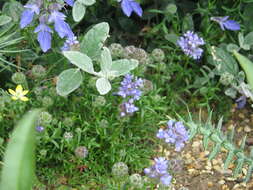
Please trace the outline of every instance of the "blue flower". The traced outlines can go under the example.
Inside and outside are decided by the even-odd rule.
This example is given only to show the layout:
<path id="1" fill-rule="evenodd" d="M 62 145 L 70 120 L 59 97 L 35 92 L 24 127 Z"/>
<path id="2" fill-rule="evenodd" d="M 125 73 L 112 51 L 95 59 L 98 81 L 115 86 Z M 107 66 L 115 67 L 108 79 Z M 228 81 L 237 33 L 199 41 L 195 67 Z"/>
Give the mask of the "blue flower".
<path id="1" fill-rule="evenodd" d="M 63 47 L 60 49 L 63 51 L 69 51 L 71 48 L 73 46 L 80 43 L 79 42 L 77 39 L 78 38 L 74 36 L 71 38 L 67 38 L 65 42 L 64 43 Z"/>
<path id="2" fill-rule="evenodd" d="M 229 30 L 235 31 L 240 30 L 240 24 L 233 20 L 228 20 L 229 16 L 226 16 L 222 17 L 211 17 L 211 20 L 216 21 L 218 23 L 219 23 L 220 26 L 222 30 L 228 29 Z"/>
<path id="3" fill-rule="evenodd" d="M 168 122 L 167 129 L 159 129 L 159 130 L 156 136 L 161 139 L 165 139 L 165 141 L 166 143 L 175 144 L 175 151 L 180 151 L 184 146 L 186 141 L 188 141 L 189 137 L 188 133 L 185 127 L 182 123 L 183 122 L 175 122 L 171 120 Z"/>
<path id="4" fill-rule="evenodd" d="M 69 6 L 73 6 L 74 4 L 74 0 L 64 0 Z"/>
<path id="5" fill-rule="evenodd" d="M 27 8 L 22 12 L 20 24 L 20 28 L 22 29 L 24 28 L 32 22 L 34 15 L 35 12 L 38 15 L 40 11 L 39 6 L 35 4 L 28 4 L 23 7 Z"/>
<path id="6" fill-rule="evenodd" d="M 155 162 L 151 167 L 147 168 L 144 169 L 144 172 L 148 177 L 153 178 L 159 179 L 162 184 L 166 186 L 169 186 L 171 182 L 172 177 L 168 172 L 168 160 L 167 160 L 163 157 L 159 157 L 154 159 Z"/>
<path id="7" fill-rule="evenodd" d="M 42 132 L 44 129 L 44 127 L 42 126 L 36 126 L 36 130 L 39 132 Z"/>
<path id="8" fill-rule="evenodd" d="M 35 28 L 34 32 L 37 33 L 38 33 L 37 39 L 39 43 L 41 48 L 43 51 L 44 52 L 48 51 L 51 47 L 51 42 L 52 38 L 51 35 L 52 31 L 50 27 L 49 27 L 43 22 L 42 22 Z"/>
<path id="9" fill-rule="evenodd" d="M 67 37 L 68 38 L 73 38 L 74 36 L 74 34 L 71 29 L 69 25 L 64 21 L 66 16 L 62 13 L 57 11 L 52 11 L 49 17 L 48 21 L 50 22 L 54 22 L 54 28 L 55 30 L 61 38 Z"/>
<path id="10" fill-rule="evenodd" d="M 131 12 L 134 12 L 139 16 L 141 17 L 143 13 L 143 11 L 139 3 L 138 3 L 133 0 L 122 0 L 121 3 L 121 7 L 123 11 L 126 16 L 131 17 L 129 16 L 133 13 Z"/>
<path id="11" fill-rule="evenodd" d="M 241 109 L 245 107 L 247 101 L 246 96 L 240 96 L 237 100 L 236 98 L 237 109 Z"/>
<path id="12" fill-rule="evenodd" d="M 201 56 L 203 52 L 203 49 L 199 48 L 200 45 L 204 45 L 205 43 L 203 39 L 204 38 L 201 38 L 196 34 L 192 31 L 186 31 L 188 32 L 184 33 L 182 37 L 181 36 L 177 42 L 177 43 L 181 48 L 186 55 L 192 57 L 194 59 L 200 59 Z"/>

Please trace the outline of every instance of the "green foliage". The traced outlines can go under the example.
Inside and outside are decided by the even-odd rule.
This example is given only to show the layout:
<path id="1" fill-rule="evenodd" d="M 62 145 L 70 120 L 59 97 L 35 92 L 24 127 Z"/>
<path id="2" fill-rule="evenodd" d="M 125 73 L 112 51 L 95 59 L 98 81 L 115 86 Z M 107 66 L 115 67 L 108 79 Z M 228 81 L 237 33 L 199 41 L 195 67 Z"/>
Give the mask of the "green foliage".
<path id="1" fill-rule="evenodd" d="M 74 2 L 72 13 L 74 21 L 77 22 L 81 21 L 85 15 L 86 11 L 86 7 L 89 6 L 93 5 L 96 1 L 97 0 L 78 0 Z"/>
<path id="2" fill-rule="evenodd" d="M 2 170 L 2 175 L 1 180 L 0 189 L 21 190 L 26 190 L 31 189 L 34 178 L 35 166 L 35 130 L 34 128 L 35 122 L 41 110 L 33 110 L 25 115 L 21 121 L 17 125 L 11 137 L 6 150 L 4 161 L 4 166 Z"/>
<path id="3" fill-rule="evenodd" d="M 253 88 L 253 63 L 247 58 L 239 53 L 235 51 L 234 50 L 234 54 L 239 63 L 243 69 L 245 73 L 249 84 L 252 90 Z"/>
<path id="4" fill-rule="evenodd" d="M 83 80 L 82 74 L 79 69 L 69 69 L 64 71 L 63 71 L 59 76 L 57 80 L 57 85 L 56 89 L 58 94 L 62 96 L 66 96 L 70 93 L 77 89 L 81 84 Z"/>

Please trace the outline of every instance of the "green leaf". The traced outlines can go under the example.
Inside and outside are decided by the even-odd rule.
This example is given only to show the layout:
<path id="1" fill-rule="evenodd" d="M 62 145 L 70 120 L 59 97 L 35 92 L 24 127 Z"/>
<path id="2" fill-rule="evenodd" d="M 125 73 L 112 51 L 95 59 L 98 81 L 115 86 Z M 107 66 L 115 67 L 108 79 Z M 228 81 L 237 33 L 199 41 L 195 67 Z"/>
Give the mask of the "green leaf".
<path id="1" fill-rule="evenodd" d="M 20 18 L 20 14 L 21 15 L 23 10 L 24 10 L 23 6 L 20 2 L 16 1 L 10 1 L 5 3 L 2 9 L 3 14 L 4 14 L 11 17 L 14 22 L 18 22 Z"/>
<path id="2" fill-rule="evenodd" d="M 81 21 L 84 16 L 86 11 L 86 7 L 78 1 L 76 1 L 73 6 L 72 14 L 73 16 L 74 21 L 77 22 Z"/>
<path id="3" fill-rule="evenodd" d="M 10 22 L 11 22 L 12 18 L 8 16 L 4 15 L 1 15 L 0 18 L 0 26 L 4 25 Z"/>
<path id="4" fill-rule="evenodd" d="M 249 46 L 253 45 L 253 32 L 248 33 L 245 37 L 245 44 L 249 45 Z"/>
<path id="5" fill-rule="evenodd" d="M 104 78 L 100 78 L 96 81 L 96 85 L 97 89 L 101 95 L 104 95 L 108 93 L 111 89 L 111 85 L 108 79 Z"/>
<path id="6" fill-rule="evenodd" d="M 78 0 L 79 2 L 86 6 L 90 6 L 94 4 L 95 2 L 96 4 L 96 0 Z"/>
<path id="7" fill-rule="evenodd" d="M 235 51 L 233 53 L 238 61 L 240 65 L 243 69 L 246 75 L 247 79 L 248 82 L 252 90 L 253 88 L 253 63 L 247 58 L 239 53 Z"/>
<path id="8" fill-rule="evenodd" d="M 86 55 L 80 52 L 76 51 L 66 51 L 62 53 L 64 54 L 64 55 L 70 62 L 78 67 L 84 71 L 90 73 L 90 74 L 94 74 L 95 71 L 94 70 L 92 60 Z"/>
<path id="9" fill-rule="evenodd" d="M 102 52 L 101 55 L 101 65 L 102 73 L 106 75 L 107 75 L 107 73 L 111 70 L 112 64 L 112 59 L 110 51 L 108 48 L 104 47 Z"/>
<path id="10" fill-rule="evenodd" d="M 136 68 L 138 65 L 138 61 L 133 59 L 130 60 L 126 59 L 121 59 L 119 60 L 113 61 L 112 64 L 110 76 L 116 77 L 119 76 L 124 75 L 128 73 L 132 70 Z"/>
<path id="11" fill-rule="evenodd" d="M 28 190 L 32 188 L 32 185 L 35 174 L 34 175 L 35 167 L 35 131 L 34 126 L 38 116 L 41 111 L 37 109 L 32 111 L 31 111 L 24 116 L 18 123 L 11 137 L 7 147 L 4 159 L 4 165 L 2 171 L 0 189 L 5 190 L 3 189 L 14 190 Z"/>
<path id="12" fill-rule="evenodd" d="M 62 96 L 65 96 L 69 94 L 79 87 L 80 86 L 83 79 L 82 75 L 79 69 L 70 69 L 63 71 L 59 76 L 57 81 L 56 88 L 58 94 Z"/>
<path id="13" fill-rule="evenodd" d="M 227 72 L 235 76 L 237 76 L 237 75 L 239 71 L 238 65 L 233 57 L 227 52 L 221 48 L 213 47 L 212 48 L 212 60 L 213 61 L 209 62 L 215 66 L 216 66 L 216 70 L 217 74 L 221 74 L 220 75 L 226 72 Z"/>
<path id="14" fill-rule="evenodd" d="M 80 45 L 81 52 L 82 52 L 87 55 L 92 59 L 98 60 L 100 58 L 101 52 L 101 48 L 102 48 L 105 41 L 109 35 L 109 27 L 108 23 L 103 22 L 98 24 L 97 24 L 90 29 L 86 34 L 83 39 Z"/>

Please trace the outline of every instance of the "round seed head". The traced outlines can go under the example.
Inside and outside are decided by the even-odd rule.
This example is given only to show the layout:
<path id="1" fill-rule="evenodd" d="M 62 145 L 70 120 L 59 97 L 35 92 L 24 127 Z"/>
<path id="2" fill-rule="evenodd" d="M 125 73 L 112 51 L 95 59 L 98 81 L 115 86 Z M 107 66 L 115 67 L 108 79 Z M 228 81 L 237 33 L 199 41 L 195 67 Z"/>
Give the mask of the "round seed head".
<path id="1" fill-rule="evenodd" d="M 24 73 L 20 72 L 17 72 L 13 74 L 11 78 L 14 83 L 17 84 L 22 84 L 26 83 L 26 77 Z"/>
<path id="2" fill-rule="evenodd" d="M 31 73 L 34 78 L 41 78 L 45 76 L 46 74 L 46 69 L 41 65 L 34 65 L 32 68 Z"/>
<path id="3" fill-rule="evenodd" d="M 111 53 L 111 55 L 113 59 L 118 58 L 122 58 L 124 53 L 124 49 L 121 44 L 116 43 L 112 43 L 109 47 L 109 49 Z"/>
<path id="4" fill-rule="evenodd" d="M 132 174 L 129 178 L 130 184 L 134 187 L 138 188 L 142 188 L 144 184 L 143 185 L 143 181 L 141 175 L 137 174 Z"/>
<path id="5" fill-rule="evenodd" d="M 38 122 L 39 124 L 44 126 L 45 124 L 45 126 L 50 124 L 52 120 L 52 115 L 49 113 L 45 111 L 43 112 L 41 112 L 41 114 L 39 116 Z"/>
<path id="6" fill-rule="evenodd" d="M 161 49 L 157 48 L 153 50 L 151 54 L 152 57 L 155 62 L 161 62 L 165 59 L 165 55 L 163 50 Z"/>
<path id="7" fill-rule="evenodd" d="M 51 97 L 47 96 L 45 96 L 44 98 L 43 96 L 42 103 L 44 107 L 49 107 L 53 105 L 53 99 Z"/>
<path id="8" fill-rule="evenodd" d="M 82 146 L 78 147 L 75 149 L 75 155 L 79 158 L 86 158 L 88 154 L 88 151 L 86 147 Z"/>
<path id="9" fill-rule="evenodd" d="M 128 167 L 125 163 L 121 162 L 117 162 L 119 163 L 115 163 L 112 168 L 112 175 L 116 177 L 122 177 L 128 175 Z"/>

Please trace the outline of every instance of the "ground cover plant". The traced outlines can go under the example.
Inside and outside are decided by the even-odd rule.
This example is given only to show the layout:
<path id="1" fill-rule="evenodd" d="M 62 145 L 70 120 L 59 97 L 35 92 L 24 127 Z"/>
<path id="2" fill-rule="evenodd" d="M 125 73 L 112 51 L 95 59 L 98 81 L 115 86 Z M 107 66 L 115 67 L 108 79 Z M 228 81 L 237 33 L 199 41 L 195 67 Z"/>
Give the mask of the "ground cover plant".
<path id="1" fill-rule="evenodd" d="M 247 189 L 252 188 L 252 179 L 253 163 L 252 138 L 253 62 L 252 54 L 253 36 L 252 12 L 253 0 L 222 1 L 212 0 L 36 0 L 9 1 L 0 1 L 0 105 L 1 189 L 26 190 L 31 186 L 33 190 L 48 189 L 109 189 L 182 189 Z M 10 160 L 18 149 L 16 157 Z M 214 165 L 213 171 L 207 168 Z"/>

